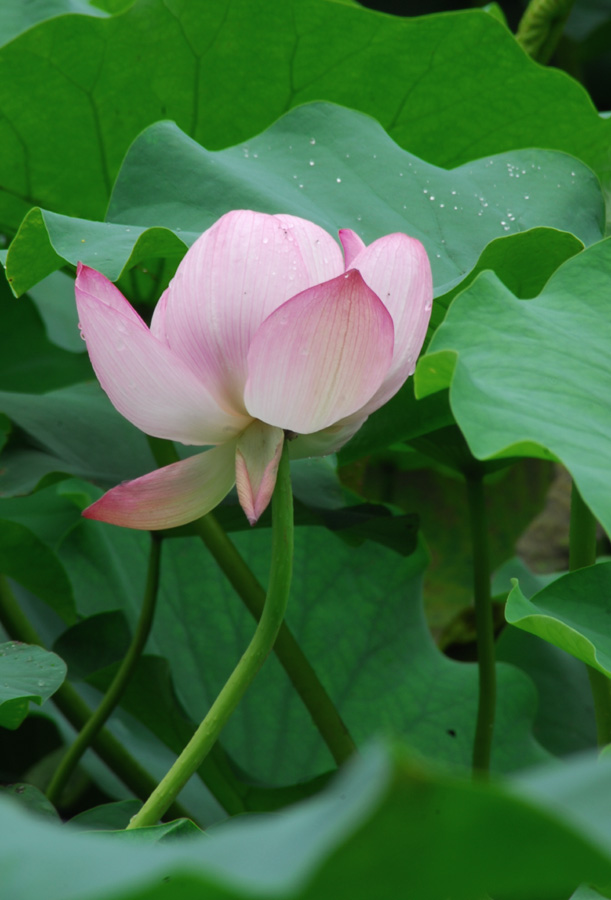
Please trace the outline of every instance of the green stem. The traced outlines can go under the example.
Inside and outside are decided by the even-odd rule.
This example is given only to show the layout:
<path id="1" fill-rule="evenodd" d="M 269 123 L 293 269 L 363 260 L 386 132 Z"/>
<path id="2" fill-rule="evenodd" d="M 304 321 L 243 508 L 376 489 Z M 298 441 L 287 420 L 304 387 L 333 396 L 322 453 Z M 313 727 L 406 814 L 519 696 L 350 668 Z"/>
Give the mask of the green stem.
<path id="1" fill-rule="evenodd" d="M 151 777 L 106 729 L 102 729 L 92 742 L 92 748 L 100 758 L 129 789 L 135 796 L 144 801 L 154 789 L 156 783 Z M 44 647 L 42 640 L 21 609 L 5 578 L 0 575 L 0 622 L 12 639 L 25 643 Z M 72 685 L 66 681 L 51 698 L 53 702 L 72 726 L 79 731 L 92 718 L 92 711 Z M 173 818 L 193 817 L 180 805 L 176 802 L 167 812 Z"/>
<path id="2" fill-rule="evenodd" d="M 577 486 L 573 483 L 572 491 L 569 542 L 569 567 L 571 571 L 594 565 L 596 561 L 596 535 L 597 523 L 596 519 L 582 498 Z M 611 681 L 601 672 L 590 666 L 586 666 L 593 696 L 597 730 L 598 746 L 605 746 L 611 742 Z"/>
<path id="3" fill-rule="evenodd" d="M 283 621 L 274 646 L 275 654 L 307 710 L 337 765 L 341 765 L 356 752 L 356 747 L 337 709 L 300 646 L 287 625 Z M 265 603 L 265 591 L 235 546 L 213 514 L 208 514 L 192 524 L 202 541 L 221 569 L 252 616 L 259 622 Z M 175 450 L 170 442 L 148 439 L 158 464 L 167 465 L 178 460 Z"/>
<path id="4" fill-rule="evenodd" d="M 191 740 L 142 808 L 132 819 L 128 828 L 137 828 L 155 824 L 201 764 L 217 740 L 221 732 L 271 651 L 285 614 L 291 582 L 293 561 L 293 509 L 288 451 L 288 444 L 285 440 L 278 470 L 276 485 L 272 500 L 272 545 L 269 587 L 262 615 L 249 645 Z"/>
<path id="5" fill-rule="evenodd" d="M 472 759 L 474 774 L 480 775 L 489 773 L 496 704 L 496 678 L 493 613 L 492 609 L 488 533 L 483 477 L 480 472 L 471 472 L 466 475 L 466 479 L 473 561 L 473 580 L 477 643 L 479 680 L 478 711 Z"/>
<path id="6" fill-rule="evenodd" d="M 549 61 L 562 35 L 567 20 L 575 0 L 531 0 L 522 17 L 516 33 L 516 39 L 527 54 L 540 63 L 545 64 Z"/>
<path id="7" fill-rule="evenodd" d="M 67 751 L 53 776 L 46 792 L 47 799 L 56 806 L 66 784 L 81 758 L 112 713 L 120 701 L 131 679 L 148 639 L 153 622 L 159 583 L 161 548 L 162 540 L 159 535 L 152 533 L 147 578 L 141 611 L 129 649 L 101 702 Z"/>

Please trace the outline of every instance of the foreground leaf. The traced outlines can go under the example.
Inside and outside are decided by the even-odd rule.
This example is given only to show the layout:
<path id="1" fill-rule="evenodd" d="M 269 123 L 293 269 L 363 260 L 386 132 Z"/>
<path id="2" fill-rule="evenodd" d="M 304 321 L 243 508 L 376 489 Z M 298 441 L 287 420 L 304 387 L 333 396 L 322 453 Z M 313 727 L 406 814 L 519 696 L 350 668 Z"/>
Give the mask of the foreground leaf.
<path id="1" fill-rule="evenodd" d="M 205 836 L 147 847 L 109 839 L 107 835 L 87 835 L 34 820 L 10 802 L 0 805 L 0 825 L 5 836 L 0 848 L 0 864 L 8 897 L 45 896 L 46 900 L 166 900 L 243 900 L 260 896 L 309 900 L 336 900 L 340 896 L 369 900 L 374 883 L 378 900 L 396 900 L 398 895 L 434 900 L 444 897 L 466 900 L 491 895 L 511 896 L 515 900 L 556 900 L 573 892 L 580 883 L 605 884 L 611 880 L 611 837 L 606 800 L 611 789 L 611 767 L 590 757 L 557 767 L 534 770 L 518 783 L 489 784 L 443 776 L 401 756 L 393 758 L 379 749 L 369 752 L 317 797 L 276 816 L 234 820 Z M 14 866 L 33 842 L 37 847 L 37 866 Z"/>

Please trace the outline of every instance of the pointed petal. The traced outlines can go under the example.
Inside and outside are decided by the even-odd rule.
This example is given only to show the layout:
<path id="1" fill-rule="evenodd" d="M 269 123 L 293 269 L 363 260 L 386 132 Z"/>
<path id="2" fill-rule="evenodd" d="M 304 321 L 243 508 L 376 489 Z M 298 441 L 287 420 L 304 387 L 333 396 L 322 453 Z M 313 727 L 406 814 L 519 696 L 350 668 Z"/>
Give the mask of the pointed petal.
<path id="1" fill-rule="evenodd" d="M 284 433 L 281 429 L 269 426 L 256 420 L 238 439 L 236 450 L 236 485 L 240 503 L 251 525 L 254 525 L 269 504 L 275 486 L 278 467 L 284 440 Z"/>
<path id="2" fill-rule="evenodd" d="M 352 271 L 310 289 L 293 298 L 269 316 L 254 335 L 248 355 L 248 379 L 244 395 L 246 407 L 252 416 L 270 424 L 302 434 L 316 432 L 359 410 L 379 388 L 391 362 L 393 346 L 393 322 L 382 302 L 367 286 L 358 272 Z"/>
<path id="3" fill-rule="evenodd" d="M 378 295 L 392 316 L 395 330 L 395 343 L 392 363 L 380 389 L 366 406 L 365 411 L 369 413 L 381 406 L 394 395 L 414 369 L 425 338 L 432 307 L 433 290 L 431 268 L 425 249 L 420 242 L 403 234 L 396 233 L 379 239 L 368 246 L 354 258 L 351 265 L 360 272 L 368 286 Z"/>
<path id="4" fill-rule="evenodd" d="M 274 216 L 248 211 L 234 211 L 225 215 L 200 237 L 188 251 L 168 289 L 164 310 L 164 330 L 169 346 L 194 368 L 215 394 L 223 397 L 228 408 L 243 412 L 243 389 L 247 374 L 246 359 L 251 339 L 257 328 L 271 312 L 291 297 L 316 283 L 330 279 L 344 271 L 341 251 L 335 240 L 317 225 L 292 216 Z"/>
<path id="5" fill-rule="evenodd" d="M 346 270 L 352 267 L 353 260 L 366 246 L 358 234 L 350 229 L 340 229 L 339 234 L 340 239 L 344 252 L 345 266 Z"/>
<path id="6" fill-rule="evenodd" d="M 109 491 L 82 513 L 85 517 L 130 528 L 152 530 L 171 528 L 191 522 L 215 508 L 231 489 L 235 481 L 234 455 L 235 451 L 235 440 L 152 472 L 139 478 L 119 485 Z"/>
<path id="7" fill-rule="evenodd" d="M 221 443 L 244 429 L 249 421 L 243 417 L 233 416 L 222 408 L 193 371 L 163 343 L 153 336 L 143 321 L 115 286 L 98 272 L 80 264 L 75 287 L 80 323 L 92 364 L 101 385 L 118 411 L 138 428 L 151 435 L 196 445 Z"/>

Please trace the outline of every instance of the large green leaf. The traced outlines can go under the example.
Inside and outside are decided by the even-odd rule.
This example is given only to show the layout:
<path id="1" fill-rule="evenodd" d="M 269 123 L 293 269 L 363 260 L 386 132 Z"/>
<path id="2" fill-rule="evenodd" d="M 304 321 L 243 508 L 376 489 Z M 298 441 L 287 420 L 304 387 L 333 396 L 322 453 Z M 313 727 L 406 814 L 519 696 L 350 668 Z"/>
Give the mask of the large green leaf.
<path id="1" fill-rule="evenodd" d="M 546 749 L 557 755 L 563 756 L 596 747 L 597 739 L 592 693 L 586 669 L 579 660 L 544 640 L 519 628 L 505 627 L 497 641 L 497 659 L 516 665 L 531 677 L 537 688 L 539 699 L 533 732 Z M 530 598 L 559 577 L 561 573 L 543 576 L 532 573 L 518 558 L 509 561 L 494 574 L 493 592 L 506 596 L 512 590 L 511 578 L 518 578 L 522 595 Z"/>
<path id="2" fill-rule="evenodd" d="M 444 295 L 437 298 L 432 312 L 430 330 L 435 329 L 442 321 L 452 300 L 472 282 L 482 271 L 491 270 L 515 296 L 521 299 L 532 299 L 543 289 L 547 281 L 561 264 L 584 249 L 583 243 L 570 233 L 542 227 L 496 239 L 486 246 L 475 266 L 464 280 Z"/>
<path id="3" fill-rule="evenodd" d="M 42 395 L 0 391 L 0 409 L 32 438 L 34 446 L 45 450 L 44 464 L 47 471 L 57 471 L 90 478 L 106 486 L 143 474 L 155 467 L 145 436 L 126 421 L 116 412 L 96 382 L 74 385 Z M 30 459 L 36 475 L 41 472 L 42 459 L 38 453 Z M 3 458 L 5 471 L 3 475 L 10 485 L 12 475 L 11 469 Z M 18 466 L 20 458 L 18 453 L 10 458 Z"/>
<path id="4" fill-rule="evenodd" d="M 74 599 L 71 586 L 65 570 L 52 550 L 31 530 L 18 522 L 0 518 L 0 572 L 15 580 L 46 603 L 66 622 L 73 622 L 75 615 Z"/>
<path id="5" fill-rule="evenodd" d="M 34 203 L 75 216 L 102 217 L 112 182 L 129 143 L 148 124 L 167 117 L 207 147 L 218 148 L 246 140 L 294 106 L 323 98 L 374 114 L 397 142 L 431 162 L 446 166 L 524 146 L 558 148 L 580 157 L 605 177 L 609 170 L 609 123 L 599 118 L 585 91 L 564 73 L 538 66 L 525 55 L 505 26 L 483 11 L 404 18 L 386 16 L 355 5 L 320 0 L 295 0 L 282 4 L 269 0 L 254 5 L 248 0 L 236 0 L 229 8 L 212 0 L 190 3 L 139 0 L 125 14 L 105 19 L 70 14 L 44 21 L 5 46 L 0 53 L 0 107 L 4 122 L 0 135 L 5 163 L 0 221 L 13 229 Z"/>
<path id="6" fill-rule="evenodd" d="M 543 225 L 574 233 L 585 245 L 601 239 L 605 209 L 597 180 L 589 170 L 568 155 L 542 150 L 521 150 L 473 162 L 450 171 L 426 163 L 400 148 L 373 119 L 342 107 L 316 103 L 292 111 L 261 135 L 240 146 L 213 153 L 204 149 L 171 123 L 159 123 L 146 130 L 133 144 L 122 166 L 112 196 L 106 223 L 90 222 L 34 208 L 25 219 L 7 254 L 7 276 L 17 296 L 65 262 L 75 265 L 81 259 L 115 281 L 125 269 L 153 256 L 179 258 L 195 237 L 231 208 L 252 208 L 273 213 L 280 210 L 311 219 L 335 235 L 340 227 L 354 228 L 367 243 L 384 234 L 402 230 L 423 241 L 431 260 L 438 292 L 445 292 L 473 267 L 486 244 L 501 236 Z"/>
<path id="7" fill-rule="evenodd" d="M 0 726 L 10 729 L 16 729 L 27 715 L 29 702 L 33 702 L 40 705 L 52 696 L 61 685 L 66 677 L 66 666 L 58 656 L 39 647 L 15 642 L 0 644 Z"/>
<path id="8" fill-rule="evenodd" d="M 529 599 L 520 590 L 519 584 L 515 584 L 507 599 L 506 616 L 509 623 L 538 636 L 606 675 L 611 678 L 611 636 L 609 632 L 609 618 L 611 614 L 611 563 L 602 563 L 569 573 L 549 585 Z"/>
<path id="9" fill-rule="evenodd" d="M 45 333 L 45 328 L 34 305 L 28 297 L 23 297 L 16 303 L 4 278 L 0 278 L 0 320 L 2 324 L 0 331 L 0 390 L 24 392 L 44 392 L 93 377 L 92 369 L 86 356 L 62 349 L 50 342 Z"/>
<path id="10" fill-rule="evenodd" d="M 33 819 L 10 800 L 0 804 L 0 821 L 4 838 L 0 847 L 0 864 L 6 896 L 54 900 L 239 900 L 262 896 L 304 900 L 370 899 L 373 884 L 378 900 L 415 897 L 419 900 L 472 900 L 488 894 L 523 900 L 556 900 L 569 895 L 581 882 L 599 886 L 611 881 L 611 845 L 607 800 L 611 785 L 610 764 L 597 764 L 593 756 L 566 766 L 535 770 L 518 785 L 475 782 L 435 773 L 402 757 L 393 759 L 379 749 L 371 750 L 318 797 L 276 816 L 236 820 L 186 842 L 163 842 L 152 847 L 133 845 Z M 37 865 L 15 866 L 31 846 L 37 847 Z"/>
<path id="11" fill-rule="evenodd" d="M 435 335 L 426 355 L 420 359 L 415 378 L 417 395 L 425 395 L 450 386 L 450 403 L 455 417 L 475 456 L 482 459 L 528 455 L 560 459 L 572 474 L 586 502 L 607 530 L 611 532 L 611 480 L 608 473 L 611 454 L 611 341 L 608 326 L 611 279 L 611 240 L 604 240 L 567 261 L 548 282 L 538 298 L 520 302 L 493 274 L 484 272 L 453 302 L 447 317 Z"/>
<path id="12" fill-rule="evenodd" d="M 2 43 L 7 43 L 26 30 L 44 20 L 69 13 L 77 13 L 101 16 L 105 14 L 86 0 L 35 0 L 27 2 L 20 0 L 3 0 L 0 10 L 0 39 Z"/>
<path id="13" fill-rule="evenodd" d="M 51 485 L 29 496 L 10 498 L 0 497 L 0 517 L 25 526 L 52 549 L 56 548 L 69 530 L 79 521 L 81 510 L 74 498 L 61 493 L 61 488 L 57 485 Z"/>
<path id="14" fill-rule="evenodd" d="M 297 528 L 294 578 L 287 622 L 359 744 L 381 731 L 404 736 L 425 756 L 461 766 L 469 766 L 477 702 L 477 666 L 448 660 L 434 645 L 421 611 L 420 582 L 427 555 L 420 551 L 406 558 L 369 541 L 353 549 L 321 527 Z M 148 651 L 168 659 L 178 697 L 192 721 L 200 721 L 250 640 L 255 624 L 197 538 L 165 541 L 159 603 Z M 333 768 L 333 761 L 278 661 L 271 655 L 224 732 L 223 744 L 242 769 L 255 779 L 271 785 L 285 785 L 312 778 Z M 120 608 L 131 623 L 137 615 L 146 572 L 147 535 L 84 520 L 64 539 L 58 555 L 70 574 L 79 612 L 84 616 Z M 499 706 L 494 757 L 495 769 L 506 772 L 546 756 L 531 734 L 535 698 L 532 683 L 513 667 L 499 666 Z M 256 529 L 231 536 L 262 584 L 266 584 L 269 570 L 269 530 Z"/>

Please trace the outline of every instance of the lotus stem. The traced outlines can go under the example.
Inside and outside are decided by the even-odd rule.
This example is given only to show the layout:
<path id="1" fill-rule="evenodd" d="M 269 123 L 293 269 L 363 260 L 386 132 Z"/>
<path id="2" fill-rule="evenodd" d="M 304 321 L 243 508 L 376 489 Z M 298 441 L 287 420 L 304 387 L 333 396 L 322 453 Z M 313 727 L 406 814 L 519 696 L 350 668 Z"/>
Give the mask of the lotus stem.
<path id="1" fill-rule="evenodd" d="M 285 614 L 291 584 L 293 561 L 293 507 L 287 442 L 285 440 L 272 501 L 272 545 L 269 587 L 262 615 L 248 647 L 189 743 L 138 813 L 131 820 L 128 830 L 156 824 L 210 751 L 272 649 Z"/>
<path id="2" fill-rule="evenodd" d="M 466 474 L 466 481 L 473 562 L 473 584 L 477 642 L 479 685 L 477 718 L 472 760 L 474 775 L 481 776 L 489 773 L 496 705 L 496 677 L 493 615 L 491 591 L 488 527 L 482 472 L 472 472 Z"/>

